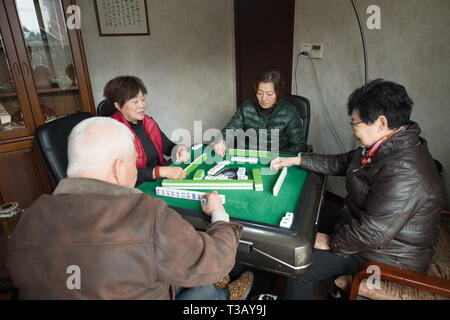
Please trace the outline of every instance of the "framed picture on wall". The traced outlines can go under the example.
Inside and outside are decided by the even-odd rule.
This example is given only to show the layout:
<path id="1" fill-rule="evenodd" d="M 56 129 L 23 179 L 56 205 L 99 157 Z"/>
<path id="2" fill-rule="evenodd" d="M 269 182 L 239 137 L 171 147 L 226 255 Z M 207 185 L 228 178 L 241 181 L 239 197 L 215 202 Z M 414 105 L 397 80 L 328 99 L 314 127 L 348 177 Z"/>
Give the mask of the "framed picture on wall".
<path id="1" fill-rule="evenodd" d="M 147 0 L 94 0 L 99 36 L 121 36 L 144 35 L 150 35 L 147 8 Z"/>

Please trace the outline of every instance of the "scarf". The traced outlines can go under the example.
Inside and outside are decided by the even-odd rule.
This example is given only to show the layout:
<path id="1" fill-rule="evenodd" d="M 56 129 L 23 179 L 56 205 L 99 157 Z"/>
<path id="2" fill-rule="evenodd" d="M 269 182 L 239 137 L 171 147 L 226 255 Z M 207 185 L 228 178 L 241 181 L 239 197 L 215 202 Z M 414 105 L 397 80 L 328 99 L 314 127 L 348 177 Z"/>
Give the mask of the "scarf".
<path id="1" fill-rule="evenodd" d="M 143 121 L 143 125 L 146 132 L 150 139 L 153 143 L 158 152 L 158 164 L 162 165 L 166 164 L 165 163 L 164 157 L 162 149 L 162 141 L 160 132 L 158 127 L 156 123 L 153 119 L 146 115 L 145 116 Z M 128 127 L 135 137 L 134 142 L 137 154 L 136 167 L 139 168 L 145 168 L 147 165 L 147 157 L 144 149 L 140 140 L 132 129 L 128 122 L 123 116 L 121 112 L 116 111 L 112 117 L 114 119 L 124 124 Z"/>
<path id="2" fill-rule="evenodd" d="M 363 167 L 369 165 L 376 154 L 381 145 L 387 140 L 398 132 L 406 130 L 409 127 L 406 125 L 401 127 L 395 131 L 392 132 L 375 143 L 370 150 L 363 149 L 363 153 L 361 159 L 361 163 Z"/>

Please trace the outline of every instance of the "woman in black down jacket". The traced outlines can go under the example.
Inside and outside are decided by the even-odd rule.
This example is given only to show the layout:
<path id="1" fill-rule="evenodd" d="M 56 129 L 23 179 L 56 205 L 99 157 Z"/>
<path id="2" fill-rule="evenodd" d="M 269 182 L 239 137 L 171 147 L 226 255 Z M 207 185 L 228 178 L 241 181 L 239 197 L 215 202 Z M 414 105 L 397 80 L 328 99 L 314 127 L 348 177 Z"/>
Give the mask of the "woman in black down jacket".
<path id="1" fill-rule="evenodd" d="M 302 154 L 297 157 L 273 159 L 270 168 L 275 169 L 297 165 L 304 169 L 330 175 L 345 176 L 347 194 L 344 207 L 338 214 L 332 234 L 317 233 L 315 245 L 312 254 L 312 266 L 308 271 L 294 279 L 288 279 L 285 294 L 286 299 L 309 299 L 316 281 L 335 278 L 343 274 L 354 274 L 359 263 L 370 260 L 418 271 L 425 271 L 430 263 L 438 237 L 439 216 L 443 200 L 441 181 L 425 140 L 419 136 L 421 130 L 416 122 L 409 121 L 413 104 L 404 87 L 395 83 L 377 79 L 358 89 L 350 96 L 348 104 L 348 113 L 351 118 L 351 131 L 360 144 L 359 148 L 344 154 L 332 155 Z"/>

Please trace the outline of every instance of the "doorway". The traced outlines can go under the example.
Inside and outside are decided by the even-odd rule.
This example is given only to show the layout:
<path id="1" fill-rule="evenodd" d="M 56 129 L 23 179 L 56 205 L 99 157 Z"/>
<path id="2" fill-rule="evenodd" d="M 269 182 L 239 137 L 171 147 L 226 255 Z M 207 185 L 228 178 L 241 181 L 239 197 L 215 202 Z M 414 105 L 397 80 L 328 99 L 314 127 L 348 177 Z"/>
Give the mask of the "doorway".
<path id="1" fill-rule="evenodd" d="M 237 107 L 244 101 L 251 98 L 253 93 L 252 87 L 257 76 L 266 71 L 271 70 L 275 70 L 279 71 L 284 82 L 286 94 L 291 92 L 292 79 L 293 43 L 294 30 L 295 0 L 235 0 L 234 4 L 235 16 L 235 37 L 236 59 L 236 73 Z"/>

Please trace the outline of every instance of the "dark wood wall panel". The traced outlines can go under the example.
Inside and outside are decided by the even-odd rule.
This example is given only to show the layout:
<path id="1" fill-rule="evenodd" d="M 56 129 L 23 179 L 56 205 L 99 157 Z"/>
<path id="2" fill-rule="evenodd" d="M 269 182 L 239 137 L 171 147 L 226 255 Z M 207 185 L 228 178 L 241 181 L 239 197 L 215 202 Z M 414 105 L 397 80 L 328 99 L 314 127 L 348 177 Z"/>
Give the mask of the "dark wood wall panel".
<path id="1" fill-rule="evenodd" d="M 28 208 L 43 192 L 40 180 L 36 173 L 33 157 L 34 155 L 32 149 L 28 149 L 2 154 L 0 156 L 0 190 L 3 202 L 18 202 L 21 208 Z"/>
<path id="2" fill-rule="evenodd" d="M 252 97 L 252 89 L 255 78 L 264 71 L 273 70 L 278 70 L 281 74 L 286 86 L 286 92 L 290 92 L 292 79 L 293 40 L 295 7 L 295 0 L 285 0 L 281 1 L 273 0 L 235 0 L 235 27 L 237 94 L 237 102 L 238 104 Z"/>

